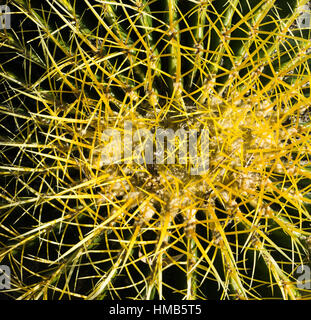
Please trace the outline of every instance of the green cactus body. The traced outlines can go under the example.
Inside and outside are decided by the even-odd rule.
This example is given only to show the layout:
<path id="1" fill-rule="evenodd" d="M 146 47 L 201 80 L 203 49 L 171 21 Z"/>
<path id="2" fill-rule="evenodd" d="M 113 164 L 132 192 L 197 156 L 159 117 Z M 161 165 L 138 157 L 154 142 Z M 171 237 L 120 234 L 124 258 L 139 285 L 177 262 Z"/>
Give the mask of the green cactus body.
<path id="1" fill-rule="evenodd" d="M 309 29 L 296 26 L 307 0 L 248 0 L 166 1 L 13 0 L 8 3 L 11 10 L 11 28 L 0 30 L 0 115 L 0 262 L 11 267 L 11 289 L 6 293 L 16 299 L 303 299 L 310 298 L 311 286 L 299 284 L 297 271 L 300 266 L 309 266 L 309 246 L 311 231 L 310 200 L 310 44 Z M 189 133 L 186 153 L 178 161 L 167 152 L 155 154 L 148 160 L 143 152 L 142 162 L 135 161 L 133 150 L 147 143 L 143 131 L 159 133 L 161 129 Z M 208 170 L 191 175 L 190 132 L 198 132 L 199 142 L 203 131 L 209 133 Z M 120 133 L 122 140 L 112 141 L 102 135 L 109 129 Z M 122 155 L 120 161 L 107 163 L 109 153 Z M 183 151 L 178 139 L 173 142 L 174 151 Z M 167 159 L 164 163 L 154 162 L 157 156 Z"/>

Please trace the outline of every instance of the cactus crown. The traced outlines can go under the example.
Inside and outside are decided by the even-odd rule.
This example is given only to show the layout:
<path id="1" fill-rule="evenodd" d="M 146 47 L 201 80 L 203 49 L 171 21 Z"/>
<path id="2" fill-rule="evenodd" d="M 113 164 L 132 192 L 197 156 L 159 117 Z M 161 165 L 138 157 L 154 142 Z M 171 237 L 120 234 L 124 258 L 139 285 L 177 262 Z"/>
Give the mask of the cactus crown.
<path id="1" fill-rule="evenodd" d="M 291 298 L 308 297 L 310 290 L 299 287 L 296 279 L 297 267 L 309 264 L 310 210 L 310 168 L 309 164 L 310 136 L 309 100 L 310 90 L 310 37 L 308 28 L 302 29 L 296 23 L 307 0 L 284 0 L 130 1 L 49 0 L 44 2 L 33 0 L 10 0 L 12 28 L 0 31 L 1 116 L 0 165 L 0 262 L 10 265 L 12 272 L 12 287 L 9 294 L 20 299 L 118 299 L 122 298 L 149 299 L 200 299 L 211 298 L 232 299 Z M 126 142 L 113 143 L 102 134 L 109 129 L 124 135 L 126 121 L 138 133 L 133 148 L 146 142 L 142 129 L 152 132 L 162 129 L 209 132 L 209 169 L 197 175 L 191 174 L 189 151 L 185 155 L 186 160 L 172 163 L 147 163 L 145 153 L 142 162 L 135 161 L 133 153 L 128 159 L 124 154 Z M 114 163 L 106 161 L 110 152 L 121 152 L 121 161 Z M 163 152 L 164 158 L 168 161 L 169 152 Z"/>

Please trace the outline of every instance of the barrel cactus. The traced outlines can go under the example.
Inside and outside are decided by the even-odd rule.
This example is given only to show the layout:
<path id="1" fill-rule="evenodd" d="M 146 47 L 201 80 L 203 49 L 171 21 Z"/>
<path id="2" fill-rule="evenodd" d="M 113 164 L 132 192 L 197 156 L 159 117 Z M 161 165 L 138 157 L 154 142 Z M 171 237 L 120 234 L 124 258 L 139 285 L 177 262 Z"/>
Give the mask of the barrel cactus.
<path id="1" fill-rule="evenodd" d="M 310 202 L 310 47 L 310 29 L 300 23 L 308 0 L 188 0 L 132 1 L 72 0 L 8 0 L 11 26 L 0 30 L 0 131 L 0 264 L 11 268 L 11 287 L 5 292 L 14 299 L 304 299 L 311 295 L 309 283 L 300 283 L 298 271 L 310 265 L 311 217 Z M 193 142 L 201 156 L 202 132 L 208 132 L 208 167 L 193 174 L 194 163 L 190 153 Z M 160 144 L 156 133 L 167 132 L 185 132 L 187 143 L 180 145 L 181 138 L 163 137 Z M 180 152 L 186 144 L 182 158 L 172 157 L 167 149 Z M 190 140 L 193 132 L 197 140 Z"/>

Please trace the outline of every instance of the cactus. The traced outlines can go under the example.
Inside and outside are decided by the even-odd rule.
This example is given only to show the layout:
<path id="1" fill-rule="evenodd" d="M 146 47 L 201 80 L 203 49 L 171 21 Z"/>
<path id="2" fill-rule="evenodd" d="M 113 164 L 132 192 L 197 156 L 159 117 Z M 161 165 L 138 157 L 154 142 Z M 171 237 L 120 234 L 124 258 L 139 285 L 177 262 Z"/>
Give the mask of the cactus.
<path id="1" fill-rule="evenodd" d="M 0 263 L 11 267 L 11 288 L 5 292 L 15 299 L 307 299 L 311 293 L 310 286 L 299 282 L 299 266 L 309 266 L 311 226 L 310 207 L 310 118 L 309 114 L 310 88 L 310 30 L 298 23 L 307 0 L 205 0 L 189 1 L 163 0 L 157 1 L 13 0 L 8 2 L 12 27 L 0 30 L 0 75 L 0 114 Z M 186 132 L 189 147 L 183 158 L 169 162 L 169 153 L 162 150 L 146 161 L 147 153 L 139 149 L 142 161 L 137 161 L 137 154 L 125 151 L 148 145 L 142 130 L 154 133 L 160 129 Z M 198 132 L 197 142 L 202 141 L 202 132 L 208 132 L 208 169 L 192 175 L 193 162 L 190 153 L 191 132 Z M 105 135 L 110 130 L 120 133 L 122 140 L 109 140 Z M 136 133 L 136 140 L 124 141 L 129 129 Z M 115 161 L 110 160 L 110 153 L 122 155 Z M 175 151 L 181 149 L 177 139 L 172 145 Z M 163 156 L 167 162 L 155 162 L 156 156 Z M 157 144 L 153 135 L 151 146 Z"/>

